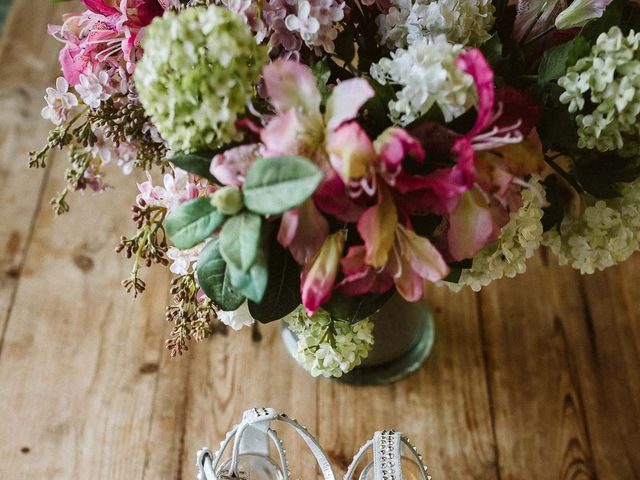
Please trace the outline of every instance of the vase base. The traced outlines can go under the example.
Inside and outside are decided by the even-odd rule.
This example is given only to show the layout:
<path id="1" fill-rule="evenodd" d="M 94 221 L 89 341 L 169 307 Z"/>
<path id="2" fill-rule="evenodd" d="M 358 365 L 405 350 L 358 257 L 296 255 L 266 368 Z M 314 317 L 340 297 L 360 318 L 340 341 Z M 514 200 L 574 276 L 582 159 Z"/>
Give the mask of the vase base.
<path id="1" fill-rule="evenodd" d="M 403 312 L 404 327 L 411 326 L 411 338 L 406 339 L 405 347 L 400 350 L 396 350 L 396 354 L 392 356 L 386 355 L 392 349 L 380 342 L 372 351 L 362 364 L 341 377 L 331 379 L 337 382 L 357 386 L 374 386 L 387 385 L 399 381 L 416 372 L 424 363 L 431 352 L 435 337 L 435 323 L 431 311 L 423 304 L 413 304 L 411 310 Z M 283 341 L 289 354 L 293 357 L 297 349 L 297 338 L 292 331 L 285 327 L 281 331 Z M 392 338 L 398 334 L 398 324 L 393 325 L 379 325 L 383 337 Z M 397 308 L 403 308 L 402 304 Z"/>

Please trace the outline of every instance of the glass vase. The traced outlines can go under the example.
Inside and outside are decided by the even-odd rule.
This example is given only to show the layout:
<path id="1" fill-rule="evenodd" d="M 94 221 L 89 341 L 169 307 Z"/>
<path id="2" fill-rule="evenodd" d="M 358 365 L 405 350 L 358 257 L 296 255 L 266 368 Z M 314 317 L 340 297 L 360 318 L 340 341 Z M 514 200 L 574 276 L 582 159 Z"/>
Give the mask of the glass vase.
<path id="1" fill-rule="evenodd" d="M 350 372 L 335 380 L 342 383 L 365 386 L 384 385 L 398 381 L 413 373 L 421 367 L 431 352 L 435 337 L 434 319 L 431 311 L 424 302 L 409 303 L 398 294 L 395 294 L 371 319 L 374 324 L 373 334 L 375 342 L 371 351 L 361 364 Z M 293 355 L 297 348 L 297 339 L 294 333 L 286 327 L 286 322 L 282 322 L 282 338 L 289 353 Z"/>

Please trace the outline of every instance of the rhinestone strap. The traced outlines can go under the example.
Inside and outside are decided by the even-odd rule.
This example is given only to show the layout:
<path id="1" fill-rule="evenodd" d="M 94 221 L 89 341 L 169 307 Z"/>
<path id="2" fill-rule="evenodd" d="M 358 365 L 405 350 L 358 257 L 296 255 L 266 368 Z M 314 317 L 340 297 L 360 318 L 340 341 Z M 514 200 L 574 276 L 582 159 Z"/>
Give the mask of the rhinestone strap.
<path id="1" fill-rule="evenodd" d="M 325 480 L 335 480 L 335 475 L 328 458 L 317 441 L 307 430 L 294 419 L 278 414 L 274 409 L 254 408 L 245 412 L 242 423 L 236 426 L 228 433 L 215 454 L 206 449 L 199 450 L 197 458 L 198 480 L 246 479 L 246 475 L 238 470 L 238 459 L 240 454 L 247 453 L 269 454 L 269 440 L 273 443 L 280 459 L 282 472 L 285 480 L 289 479 L 290 473 L 285 451 L 282 442 L 275 431 L 271 427 L 272 421 L 281 421 L 292 426 L 302 438 L 316 459 Z M 224 452 L 234 439 L 233 451 L 229 468 L 222 472 L 220 465 Z"/>
<path id="2" fill-rule="evenodd" d="M 374 478 L 377 480 L 402 480 L 401 459 L 401 437 L 400 433 L 393 431 L 383 431 L 375 433 L 373 446 L 374 450 L 374 470 L 375 474 Z"/>

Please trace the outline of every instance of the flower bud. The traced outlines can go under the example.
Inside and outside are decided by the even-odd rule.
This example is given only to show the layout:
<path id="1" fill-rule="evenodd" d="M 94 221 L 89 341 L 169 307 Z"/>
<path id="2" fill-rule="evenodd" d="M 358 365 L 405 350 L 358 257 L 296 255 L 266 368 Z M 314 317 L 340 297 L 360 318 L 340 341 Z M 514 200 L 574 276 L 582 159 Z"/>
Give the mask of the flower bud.
<path id="1" fill-rule="evenodd" d="M 243 197 L 241 191 L 236 186 L 226 186 L 215 191 L 211 198 L 211 204 L 215 207 L 222 213 L 226 215 L 234 215 L 241 211 L 244 207 Z"/>

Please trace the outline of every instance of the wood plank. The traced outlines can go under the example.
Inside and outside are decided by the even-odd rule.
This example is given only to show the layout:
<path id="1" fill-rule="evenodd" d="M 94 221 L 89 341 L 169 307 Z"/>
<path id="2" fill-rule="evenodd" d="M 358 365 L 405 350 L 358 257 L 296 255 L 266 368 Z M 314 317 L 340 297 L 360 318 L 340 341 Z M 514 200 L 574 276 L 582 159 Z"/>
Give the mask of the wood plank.
<path id="1" fill-rule="evenodd" d="M 45 141 L 51 125 L 40 117 L 40 111 L 44 104 L 44 89 L 54 81 L 58 68 L 57 53 L 61 45 L 53 39 L 46 37 L 47 24 L 59 20 L 69 6 L 55 6 L 46 1 L 36 7 L 34 2 L 15 1 L 9 13 L 0 45 L 0 216 L 3 220 L 3 227 L 0 231 L 0 350 L 2 343 L 2 337 L 32 233 L 33 221 L 40 199 L 46 176 L 45 170 L 34 171 L 27 168 L 28 152 L 40 147 Z M 39 10 L 34 15 L 34 8 Z"/>
<path id="2" fill-rule="evenodd" d="M 583 324 L 586 334 L 581 348 L 577 350 L 575 368 L 584 386 L 584 401 L 596 467 L 600 479 L 640 479 L 640 386 L 639 376 L 640 366 L 640 315 L 637 289 L 640 284 L 640 263 L 637 255 L 633 260 L 619 266 L 589 277 L 581 277 L 579 285 L 586 308 Z"/>
<path id="3" fill-rule="evenodd" d="M 427 294 L 428 302 L 436 316 L 436 340 L 433 352 L 419 372 L 405 380 L 388 387 L 355 388 L 326 381 L 319 383 L 318 392 L 320 437 L 330 446 L 331 457 L 343 472 L 357 450 L 377 429 L 394 428 L 406 434 L 423 454 L 434 478 L 497 479 L 497 464 L 491 420 L 491 414 L 477 313 L 476 299 L 470 291 L 452 295 L 447 289 L 432 287 Z"/>
<path id="4" fill-rule="evenodd" d="M 168 282 L 167 271 L 159 269 L 147 277 L 148 292 L 136 300 L 125 294 L 119 283 L 130 267 L 125 259 L 114 257 L 114 244 L 118 233 L 131 229 L 127 208 L 134 196 L 133 179 L 114 172 L 110 179 L 118 191 L 74 200 L 72 214 L 57 219 L 45 201 L 36 221 L 33 240 L 25 264 L 6 332 L 0 366 L 0 403 L 4 414 L 0 426 L 1 478 L 141 478 L 144 466 L 145 445 L 149 436 L 154 394 L 158 376 L 155 367 L 165 355 L 162 342 L 168 326 L 162 321 Z M 57 158 L 51 179 L 60 179 L 64 168 L 63 158 Z M 59 181 L 50 181 L 44 197 L 49 198 L 59 186 Z"/>
<path id="5" fill-rule="evenodd" d="M 576 368 L 579 358 L 576 351 L 585 345 L 585 332 L 579 322 L 583 317 L 583 307 L 577 286 L 577 275 L 573 270 L 543 265 L 540 255 L 531 260 L 528 273 L 514 279 L 495 283 L 481 293 L 483 320 L 488 358 L 488 369 L 493 401 L 501 479 L 521 478 L 525 474 L 531 478 L 588 479 L 596 478 L 591 439 L 585 418 L 584 403 L 584 386 Z M 606 477 L 601 478 L 626 478 L 612 476 Z"/>

